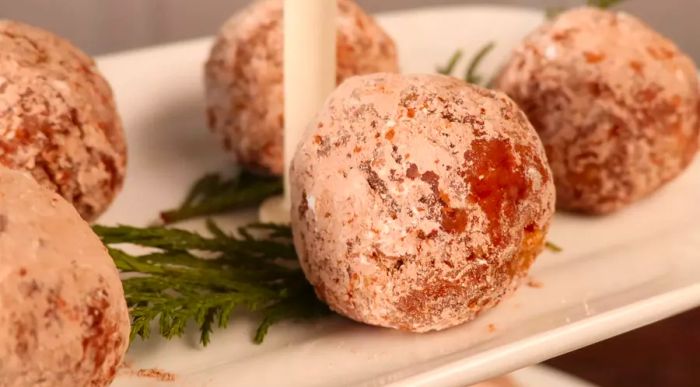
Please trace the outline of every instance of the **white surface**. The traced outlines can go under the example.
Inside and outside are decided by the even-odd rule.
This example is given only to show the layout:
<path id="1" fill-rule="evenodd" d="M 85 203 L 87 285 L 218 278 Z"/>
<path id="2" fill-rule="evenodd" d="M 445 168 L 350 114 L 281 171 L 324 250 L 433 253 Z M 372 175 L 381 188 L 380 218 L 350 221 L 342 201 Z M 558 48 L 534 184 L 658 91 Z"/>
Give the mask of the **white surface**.
<path id="1" fill-rule="evenodd" d="M 615 215 L 599 218 L 557 214 L 549 238 L 564 248 L 563 254 L 542 253 L 532 270 L 532 277 L 543 285 L 539 288 L 523 285 L 516 294 L 474 322 L 442 332 L 418 335 L 365 326 L 336 317 L 309 323 L 288 323 L 273 327 L 264 344 L 257 346 L 251 343 L 253 321 L 235 321 L 228 330 L 215 332 L 210 347 L 199 348 L 195 331 L 182 340 L 136 342 L 128 354 L 133 368 L 156 367 L 177 374 L 177 380 L 164 386 L 243 386 L 412 385 L 463 385 L 526 366 L 666 317 L 700 304 L 700 162 L 696 161 L 688 171 L 657 194 Z M 205 128 L 201 71 L 211 41 L 200 40 L 102 58 L 99 63 L 115 89 L 129 139 L 130 163 L 125 189 L 103 221 L 145 224 L 155 219 L 159 210 L 176 205 L 195 178 L 225 165 L 225 157 Z M 493 70 L 519 39 L 541 21 L 539 13 L 501 8 L 456 7 L 385 15 L 378 19 L 397 40 L 404 71 L 434 72 L 435 65 L 444 63 L 456 47 L 464 47 L 467 58 L 490 39 L 499 43 L 483 67 Z M 154 380 L 122 376 L 116 386 L 153 386 Z M 227 222 L 245 222 L 243 215 Z"/>
<path id="2" fill-rule="evenodd" d="M 290 224 L 291 220 L 290 205 L 289 201 L 283 194 L 266 199 L 260 206 L 258 212 L 259 221 L 264 223 L 283 224 Z"/>
<path id="3" fill-rule="evenodd" d="M 513 381 L 516 387 L 595 387 L 595 385 L 571 376 L 552 368 L 544 366 L 531 366 L 511 373 L 507 377 Z"/>

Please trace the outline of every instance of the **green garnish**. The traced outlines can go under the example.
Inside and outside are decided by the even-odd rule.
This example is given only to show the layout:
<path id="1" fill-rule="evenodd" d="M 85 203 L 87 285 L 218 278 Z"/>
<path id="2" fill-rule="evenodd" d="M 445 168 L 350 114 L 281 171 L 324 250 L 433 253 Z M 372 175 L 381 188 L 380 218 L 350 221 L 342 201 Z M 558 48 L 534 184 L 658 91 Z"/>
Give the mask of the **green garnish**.
<path id="1" fill-rule="evenodd" d="M 297 259 L 291 238 L 291 229 L 287 226 L 260 224 L 253 224 L 239 229 L 237 236 L 227 234 L 211 221 L 207 221 L 208 237 L 194 232 L 164 227 L 147 227 L 143 228 L 124 226 L 111 227 L 95 226 L 94 230 L 107 246 L 120 272 L 127 275 L 123 282 L 126 299 L 132 321 L 131 338 L 140 337 L 145 340 L 150 336 L 152 324 L 157 320 L 159 333 L 167 339 L 183 336 L 187 324 L 194 321 L 200 332 L 200 341 L 206 347 L 214 327 L 226 328 L 233 312 L 240 309 L 258 313 L 261 318 L 253 341 L 261 343 L 271 325 L 282 320 L 314 318 L 328 313 L 327 307 L 319 301 L 296 263 Z M 133 255 L 113 246 L 127 244 L 150 248 L 147 254 Z M 202 257 L 203 252 L 207 254 L 206 259 Z"/>
<path id="2" fill-rule="evenodd" d="M 603 9 L 607 9 L 617 5 L 623 2 L 625 0 L 586 0 L 586 5 Z M 564 7 L 553 7 L 545 9 L 545 16 L 547 20 L 553 19 L 557 16 L 568 9 Z"/>
<path id="3" fill-rule="evenodd" d="M 563 251 L 563 248 L 562 248 L 554 243 L 549 241 L 546 241 L 545 244 L 545 248 L 549 250 L 554 253 L 558 253 Z"/>
<path id="4" fill-rule="evenodd" d="M 483 79 L 481 75 L 477 74 L 478 67 L 485 57 L 495 46 L 495 42 L 489 42 L 480 49 L 472 59 L 470 62 L 465 75 L 465 82 L 480 85 Z"/>
<path id="5" fill-rule="evenodd" d="M 255 223 L 239 228 L 235 234 L 227 233 L 211 220 L 206 220 L 208 235 L 165 226 L 140 227 L 122 226 L 93 226 L 94 230 L 106 246 L 118 269 L 125 277 L 122 281 L 131 320 L 131 338 L 150 338 L 152 326 L 157 323 L 159 334 L 168 339 L 182 336 L 188 324 L 195 323 L 200 333 L 200 342 L 205 346 L 209 344 L 214 327 L 225 328 L 238 309 L 253 312 L 261 317 L 253 339 L 255 343 L 261 343 L 272 325 L 280 321 L 316 318 L 330 313 L 328 307 L 319 300 L 299 267 L 290 226 Z M 268 197 L 281 192 L 282 184 L 279 178 L 262 177 L 244 173 L 227 181 L 216 174 L 207 175 L 195 183 L 180 209 L 163 212 L 162 217 L 166 223 L 258 204 Z M 135 255 L 121 248 L 125 245 L 144 248 L 147 252 Z M 490 44 L 483 48 L 472 63 L 474 68 L 489 49 Z M 562 251 L 559 247 L 548 241 L 545 247 L 555 252 Z"/>
<path id="6" fill-rule="evenodd" d="M 545 9 L 545 17 L 548 21 L 553 19 L 563 12 L 567 9 L 563 7 L 551 7 L 553 8 L 549 8 Z"/>
<path id="7" fill-rule="evenodd" d="M 624 0 L 587 0 L 587 5 L 593 7 L 597 7 L 603 9 L 607 9 L 616 5 L 617 5 L 623 1 Z"/>
<path id="8" fill-rule="evenodd" d="M 482 83 L 483 77 L 478 74 L 479 66 L 488 53 L 495 47 L 495 42 L 490 42 L 481 47 L 470 61 L 466 70 L 464 80 L 469 83 L 480 85 Z M 453 53 L 445 67 L 439 67 L 436 71 L 441 74 L 452 76 L 457 64 L 461 58 L 463 54 L 461 50 L 458 50 Z"/>
<path id="9" fill-rule="evenodd" d="M 243 172 L 230 179 L 224 179 L 218 174 L 208 174 L 196 182 L 179 208 L 162 212 L 161 217 L 164 223 L 168 224 L 196 217 L 217 214 L 241 208 L 257 205 L 270 196 L 282 193 L 283 187 L 281 179 L 277 177 L 265 177 Z"/>
<path id="10" fill-rule="evenodd" d="M 448 61 L 447 65 L 443 67 L 438 67 L 436 71 L 441 74 L 446 75 L 452 75 L 456 66 L 456 65 L 461 58 L 463 54 L 464 53 L 460 50 L 456 50 L 452 55 Z"/>

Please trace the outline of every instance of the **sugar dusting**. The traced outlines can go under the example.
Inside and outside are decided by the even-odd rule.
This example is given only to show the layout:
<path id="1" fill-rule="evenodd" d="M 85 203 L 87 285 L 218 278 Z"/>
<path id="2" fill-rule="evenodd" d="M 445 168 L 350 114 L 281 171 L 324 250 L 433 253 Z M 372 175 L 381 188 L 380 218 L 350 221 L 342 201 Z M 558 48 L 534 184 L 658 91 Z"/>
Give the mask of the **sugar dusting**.
<path id="1" fill-rule="evenodd" d="M 698 146 L 700 93 L 695 64 L 672 43 L 635 18 L 627 14 L 584 7 L 565 12 L 530 35 L 516 50 L 496 82 L 496 87 L 506 92 L 523 108 L 542 138 L 557 187 L 557 204 L 563 208 L 593 213 L 608 213 L 644 197 L 681 173 L 694 157 Z"/>
<path id="2" fill-rule="evenodd" d="M 13 171 L 0 167 L 0 216 L 3 225 L 0 231 L 0 339 L 0 384 L 5 387 L 36 386 L 104 386 L 110 383 L 125 354 L 129 340 L 129 319 L 121 282 L 113 262 L 103 245 L 73 207 L 59 196 L 40 186 L 25 172 Z"/>
<path id="3" fill-rule="evenodd" d="M 226 22 L 220 31 L 205 68 L 207 107 L 209 126 L 222 140 L 225 147 L 246 167 L 282 175 L 283 166 L 282 145 L 283 114 L 282 31 L 282 0 L 264 0 L 252 4 Z M 337 73 L 339 82 L 350 76 L 383 71 L 396 72 L 398 68 L 396 49 L 391 38 L 353 0 L 338 0 Z"/>
<path id="4" fill-rule="evenodd" d="M 464 84 L 460 80 L 441 76 L 376 74 L 348 79 L 333 93 L 302 141 L 292 166 L 293 231 L 302 267 L 321 298 L 340 313 L 366 323 L 419 332 L 446 328 L 467 321 L 499 302 L 519 281 L 541 249 L 554 207 L 554 188 L 544 152 L 533 128 L 515 104 L 503 94 Z M 314 197 L 315 217 L 308 212 L 308 197 Z"/>
<path id="5" fill-rule="evenodd" d="M 116 111 L 110 87 L 99 73 L 93 60 L 66 41 L 48 32 L 17 22 L 0 20 L 0 75 L 0 165 L 28 171 L 43 185 L 55 191 L 72 203 L 85 219 L 92 220 L 106 209 L 122 185 L 126 161 L 126 147 L 121 123 Z"/>

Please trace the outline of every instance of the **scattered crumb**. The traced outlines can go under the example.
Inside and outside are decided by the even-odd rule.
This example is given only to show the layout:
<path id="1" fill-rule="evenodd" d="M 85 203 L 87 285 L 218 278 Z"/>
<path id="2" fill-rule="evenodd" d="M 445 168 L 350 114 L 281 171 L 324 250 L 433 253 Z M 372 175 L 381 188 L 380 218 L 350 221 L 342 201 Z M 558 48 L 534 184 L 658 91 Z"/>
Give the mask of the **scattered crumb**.
<path id="1" fill-rule="evenodd" d="M 156 368 L 150 369 L 140 369 L 135 372 L 135 375 L 141 377 L 152 378 L 156 379 L 160 381 L 174 381 L 176 377 L 175 374 L 164 371 Z"/>
<path id="2" fill-rule="evenodd" d="M 157 368 L 143 369 L 134 369 L 133 364 L 129 361 L 124 361 L 120 369 L 120 373 L 127 375 L 139 377 L 155 379 L 162 382 L 168 382 L 175 381 L 176 377 L 174 373 L 167 372 Z"/>
<path id="3" fill-rule="evenodd" d="M 539 281 L 532 278 L 530 278 L 527 283 L 527 287 L 528 286 L 532 288 L 541 288 L 543 287 L 543 283 Z"/>
<path id="4" fill-rule="evenodd" d="M 119 369 L 119 372 L 124 373 L 133 373 L 133 366 L 132 362 L 126 359 L 122 362 L 122 363 Z"/>
<path id="5" fill-rule="evenodd" d="M 492 323 L 490 323 L 490 325 L 489 323 L 487 327 L 490 334 L 491 333 L 492 333 L 496 331 L 496 325 Z"/>

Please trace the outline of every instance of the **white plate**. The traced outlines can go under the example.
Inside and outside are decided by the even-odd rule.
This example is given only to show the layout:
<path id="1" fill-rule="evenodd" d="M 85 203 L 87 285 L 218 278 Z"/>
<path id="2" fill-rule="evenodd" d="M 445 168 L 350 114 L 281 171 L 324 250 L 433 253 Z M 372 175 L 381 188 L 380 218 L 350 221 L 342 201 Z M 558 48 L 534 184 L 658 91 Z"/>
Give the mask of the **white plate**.
<path id="1" fill-rule="evenodd" d="M 514 372 L 506 376 L 507 379 L 511 380 L 515 387 L 596 387 L 595 385 L 571 376 L 560 371 L 544 366 L 532 366 Z M 481 386 L 472 386 L 475 387 L 483 387 Z M 489 386 L 496 387 L 498 386 Z"/>
<path id="2" fill-rule="evenodd" d="M 517 369 L 669 316 L 700 304 L 700 163 L 696 162 L 687 172 L 658 193 L 624 211 L 608 217 L 591 218 L 557 214 L 549 238 L 564 247 L 563 254 L 543 253 L 532 270 L 532 277 L 543 285 L 539 288 L 524 286 L 513 296 L 474 322 L 442 332 L 418 335 L 365 326 L 336 317 L 309 323 L 288 323 L 273 327 L 266 341 L 260 346 L 251 343 L 253 320 L 236 320 L 228 330 L 215 332 L 212 344 L 204 349 L 197 344 L 196 331 L 182 340 L 135 342 L 128 355 L 133 368 L 158 368 L 176 374 L 176 381 L 167 385 L 197 386 L 296 385 L 316 386 L 337 385 L 463 385 Z M 205 39 L 104 57 L 98 63 L 112 83 L 127 130 L 131 159 L 124 191 L 102 222 L 113 223 L 145 224 L 155 219 L 159 210 L 176 205 L 195 178 L 225 165 L 225 156 L 205 128 L 201 69 L 212 41 Z M 485 68 L 494 70 L 518 40 L 541 21 L 541 13 L 522 9 L 487 7 L 448 7 L 380 15 L 379 20 L 394 37 L 399 47 L 404 72 L 432 72 L 459 46 L 469 55 L 491 39 L 497 42 L 496 50 L 484 61 Z M 122 374 L 115 384 L 119 386 L 151 386 L 155 381 Z M 252 219 L 252 212 L 225 221 L 238 222 Z"/>

